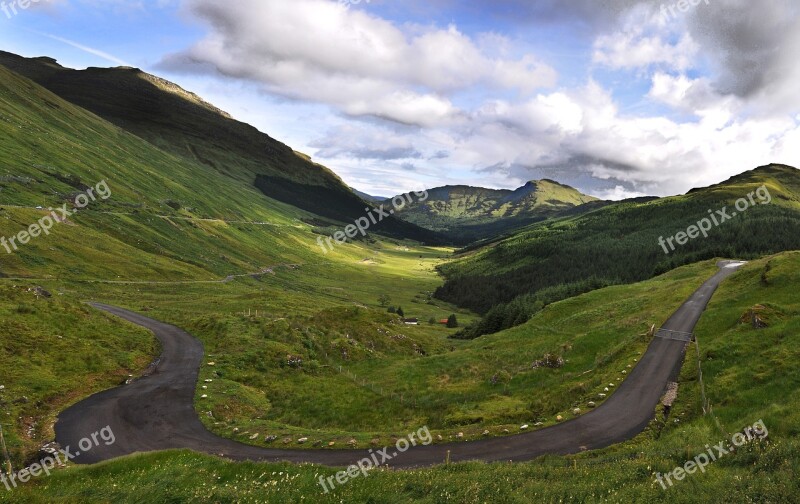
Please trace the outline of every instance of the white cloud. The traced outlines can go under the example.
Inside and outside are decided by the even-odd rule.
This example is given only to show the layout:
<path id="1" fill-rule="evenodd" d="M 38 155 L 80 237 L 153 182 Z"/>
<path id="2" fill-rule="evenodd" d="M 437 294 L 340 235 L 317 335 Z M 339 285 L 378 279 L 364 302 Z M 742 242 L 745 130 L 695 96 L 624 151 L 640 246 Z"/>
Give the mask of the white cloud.
<path id="1" fill-rule="evenodd" d="M 611 33 L 603 34 L 596 39 L 593 50 L 593 62 L 614 69 L 641 69 L 657 65 L 670 69 L 682 71 L 692 67 L 699 49 L 689 32 L 676 32 L 677 21 L 669 23 L 659 16 L 658 12 L 649 6 L 638 6 L 628 11 L 618 29 Z"/>
<path id="2" fill-rule="evenodd" d="M 477 43 L 453 26 L 443 29 L 429 26 L 399 25 L 356 9 L 347 9 L 332 0 L 243 0 L 234 4 L 205 0 L 187 0 L 187 11 L 211 23 L 211 33 L 187 51 L 167 57 L 160 67 L 172 70 L 206 71 L 210 68 L 226 76 L 248 79 L 262 83 L 268 91 L 293 98 L 329 104 L 350 115 L 371 115 L 409 124 L 429 126 L 445 122 L 460 114 L 449 98 L 454 93 L 480 85 L 526 92 L 554 85 L 557 76 L 554 70 L 528 54 L 516 59 L 492 58 L 483 52 Z"/>
<path id="3" fill-rule="evenodd" d="M 618 185 L 613 188 L 609 189 L 593 191 L 591 195 L 599 198 L 603 200 L 608 200 L 619 201 L 621 200 L 646 196 L 646 194 L 634 191 L 630 191 L 622 186 Z"/>
<path id="4" fill-rule="evenodd" d="M 79 43 L 68 39 L 50 34 L 43 34 L 45 36 L 78 49 L 92 55 L 97 56 L 119 66 L 132 66 L 126 62 L 108 53 Z"/>

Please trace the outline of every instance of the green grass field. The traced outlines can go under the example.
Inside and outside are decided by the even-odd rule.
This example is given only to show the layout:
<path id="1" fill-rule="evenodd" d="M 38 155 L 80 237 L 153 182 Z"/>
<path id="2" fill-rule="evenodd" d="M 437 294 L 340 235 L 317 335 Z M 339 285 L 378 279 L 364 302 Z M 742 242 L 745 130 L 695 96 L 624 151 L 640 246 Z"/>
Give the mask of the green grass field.
<path id="1" fill-rule="evenodd" d="M 495 464 L 468 463 L 411 471 L 378 471 L 324 495 L 317 483 L 319 475 L 334 475 L 335 469 L 281 464 L 227 463 L 210 457 L 181 452 L 140 455 L 91 467 L 72 467 L 0 496 L 8 502 L 186 502 L 289 502 L 307 500 L 318 502 L 457 502 L 461 503 L 500 502 L 792 502 L 798 491 L 797 392 L 800 378 L 796 370 L 798 309 L 794 288 L 800 278 L 800 253 L 788 253 L 753 262 L 722 284 L 697 328 L 705 382 L 715 417 L 701 415 L 696 358 L 690 352 L 681 376 L 679 397 L 667 421 L 657 420 L 635 440 L 603 450 L 570 457 L 546 457 L 529 463 Z M 573 320 L 562 321 L 560 330 L 589 316 L 601 327 L 615 308 L 655 316 L 668 305 L 699 284 L 713 270 L 709 262 L 681 269 L 664 277 L 630 287 L 625 300 L 590 309 L 594 296 L 608 300 L 621 294 L 618 286 L 553 305 L 552 310 L 565 309 L 568 302 L 587 308 Z M 751 445 L 712 464 L 707 473 L 694 475 L 665 491 L 654 480 L 654 472 L 668 472 L 713 445 L 762 418 L 769 431 L 768 442 Z M 605 368 L 616 371 L 645 343 L 633 343 L 606 360 L 607 352 L 593 352 L 598 374 Z M 540 328 L 547 310 L 526 326 L 494 336 L 493 345 L 511 345 L 520 330 Z M 741 323 L 742 316 L 760 304 L 769 327 L 760 329 Z M 592 360 L 575 358 L 561 371 L 581 371 Z M 650 320 L 633 317 L 623 324 L 633 333 Z M 662 306 L 653 312 L 641 311 L 661 291 Z M 563 341 L 573 341 L 573 351 L 581 345 L 579 337 L 564 334 Z"/>

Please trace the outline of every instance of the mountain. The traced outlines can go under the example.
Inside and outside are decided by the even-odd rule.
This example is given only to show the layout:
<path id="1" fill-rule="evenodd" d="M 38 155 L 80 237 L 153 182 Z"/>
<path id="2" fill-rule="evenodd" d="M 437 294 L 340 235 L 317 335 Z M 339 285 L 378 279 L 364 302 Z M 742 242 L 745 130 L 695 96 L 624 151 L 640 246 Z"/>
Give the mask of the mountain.
<path id="1" fill-rule="evenodd" d="M 329 169 L 247 124 L 235 120 L 226 113 L 173 83 L 135 68 L 125 67 L 76 70 L 63 67 L 50 57 L 26 58 L 0 51 L 0 64 L 28 78 L 64 99 L 143 139 L 159 149 L 197 164 L 204 165 L 225 176 L 255 187 L 266 196 L 341 223 L 350 223 L 364 215 L 365 202 Z M 409 238 L 432 243 L 438 239 L 436 234 L 389 216 L 371 229 L 398 238 Z M 332 223 L 324 223 L 328 227 L 339 227 Z"/>
<path id="2" fill-rule="evenodd" d="M 422 202 L 417 198 L 405 198 L 413 202 L 395 212 L 400 218 L 425 228 L 444 233 L 457 242 L 464 244 L 480 239 L 487 238 L 543 220 L 563 212 L 598 200 L 593 197 L 582 194 L 574 188 L 546 179 L 538 181 L 531 181 L 516 190 L 500 190 L 466 186 L 447 186 L 428 190 L 429 197 Z"/>
<path id="3" fill-rule="evenodd" d="M 328 235 L 348 221 L 339 223 L 265 195 L 254 184 L 254 178 L 226 174 L 190 156 L 179 156 L 115 125 L 0 65 L 0 236 L 11 237 L 49 213 L 45 208 L 72 204 L 76 196 L 101 181 L 106 181 L 113 195 L 105 201 L 99 199 L 44 240 L 35 240 L 12 254 L 0 247 L 0 277 L 51 277 L 153 280 L 206 280 L 261 270 L 267 265 L 319 262 L 320 252 L 314 233 Z M 289 196 L 321 205 L 327 202 L 320 196 L 331 195 L 327 201 L 338 212 L 363 215 L 366 204 L 345 186 L 332 186 L 326 194 L 319 185 L 305 184 L 274 175 Z M 396 219 L 393 228 L 377 228 L 381 232 L 403 236 L 422 236 L 434 234 Z M 231 163 L 231 170 L 245 171 L 239 164 Z M 316 169 L 319 180 L 325 176 L 321 169 Z"/>
<path id="4" fill-rule="evenodd" d="M 356 189 L 351 187 L 351 189 L 354 193 L 365 201 L 371 203 L 375 204 L 375 203 L 379 204 L 384 202 L 388 198 L 377 196 L 373 196 L 363 192 L 359 191 Z"/>
<path id="5" fill-rule="evenodd" d="M 800 249 L 800 170 L 784 165 L 768 165 L 739 175 L 719 184 L 693 190 L 685 195 L 656 199 L 637 199 L 614 203 L 578 215 L 556 218 L 529 227 L 507 238 L 463 254 L 456 260 L 439 268 L 448 280 L 437 292 L 438 297 L 485 314 L 496 306 L 494 327 L 508 325 L 498 319 L 523 319 L 544 304 L 608 285 L 644 280 L 686 264 L 716 257 L 748 259 L 782 251 Z M 673 239 L 708 217 L 711 226 L 706 238 L 701 235 L 681 245 Z M 747 211 L 736 211 L 736 202 L 747 202 Z M 757 194 L 769 195 L 769 204 L 762 204 Z M 722 217 L 716 212 L 724 210 L 731 219 Z M 514 310 L 504 311 L 513 301 Z M 753 197 L 755 205 L 749 203 L 747 197 Z M 713 215 L 720 225 L 710 222 Z"/>

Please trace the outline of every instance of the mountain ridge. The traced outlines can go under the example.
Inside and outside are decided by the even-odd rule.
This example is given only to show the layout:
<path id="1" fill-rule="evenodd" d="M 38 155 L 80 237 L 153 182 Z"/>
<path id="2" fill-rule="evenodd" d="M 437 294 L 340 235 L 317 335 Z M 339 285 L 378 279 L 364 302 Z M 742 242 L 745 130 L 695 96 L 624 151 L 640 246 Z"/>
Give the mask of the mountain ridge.
<path id="1" fill-rule="evenodd" d="M 223 175 L 255 188 L 268 197 L 334 221 L 329 227 L 338 227 L 338 223 L 349 223 L 363 216 L 366 202 L 352 191 L 333 171 L 250 125 L 233 119 L 230 115 L 174 83 L 131 67 L 68 69 L 49 57 L 27 58 L 0 50 L 0 65 L 31 80 L 65 100 L 144 140 L 159 149 L 192 162 L 204 165 Z M 407 238 L 426 243 L 437 243 L 440 239 L 436 234 L 390 215 L 370 230 L 396 238 Z"/>
<path id="2" fill-rule="evenodd" d="M 596 198 L 586 195 L 567 185 L 548 179 L 530 181 L 516 189 L 492 189 L 467 185 L 449 185 L 428 189 L 428 198 L 423 201 L 416 199 L 396 212 L 399 217 L 426 229 L 445 233 L 457 242 L 464 243 L 496 236 L 554 216 L 564 211 L 572 210 L 582 205 L 600 201 Z"/>
<path id="3" fill-rule="evenodd" d="M 655 199 L 643 198 L 611 203 L 572 215 L 566 214 L 535 224 L 483 247 L 469 247 L 457 260 L 439 268 L 448 280 L 437 293 L 437 297 L 485 314 L 494 306 L 509 303 L 521 295 L 547 301 L 609 285 L 644 280 L 686 264 L 716 257 L 735 257 L 745 259 L 788 250 L 800 249 L 800 170 L 781 164 L 771 164 L 747 171 L 714 185 L 694 189 L 683 195 Z M 710 211 L 724 207 L 733 208 L 736 201 L 761 187 L 767 188 L 772 198 L 770 204 L 758 204 L 710 230 L 708 238 L 695 239 L 667 255 L 658 243 L 659 237 L 670 237 L 708 216 Z"/>

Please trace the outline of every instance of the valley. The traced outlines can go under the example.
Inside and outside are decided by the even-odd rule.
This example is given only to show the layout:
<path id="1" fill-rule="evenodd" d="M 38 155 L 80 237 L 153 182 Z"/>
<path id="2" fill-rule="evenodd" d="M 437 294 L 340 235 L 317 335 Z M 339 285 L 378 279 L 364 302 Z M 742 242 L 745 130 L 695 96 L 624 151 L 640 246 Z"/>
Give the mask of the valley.
<path id="1" fill-rule="evenodd" d="M 532 180 L 515 191 L 451 185 L 403 195 L 404 206 L 355 192 L 333 171 L 169 81 L 132 67 L 69 69 L 50 58 L 27 58 L 0 52 L 0 237 L 33 236 L 0 250 L 0 425 L 3 431 L 2 465 L 17 470 L 34 467 L 53 446 L 73 445 L 106 427 L 117 435 L 47 475 L 0 490 L 0 502 L 451 502 L 662 501 L 664 491 L 654 478 L 684 464 L 707 446 L 759 421 L 769 428 L 768 440 L 752 441 L 685 484 L 669 488 L 669 502 L 753 501 L 790 502 L 797 493 L 797 344 L 798 305 L 794 291 L 800 272 L 800 171 L 786 164 L 769 164 L 682 195 L 603 200 L 551 179 Z M 414 447 L 361 478 L 324 490 L 317 485 L 357 460 L 424 428 L 432 442 Z M 771 198 L 666 254 L 658 243 L 762 187 Z M 91 190 L 100 197 L 78 203 Z"/>

